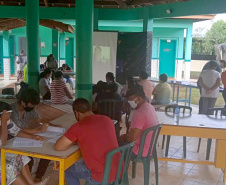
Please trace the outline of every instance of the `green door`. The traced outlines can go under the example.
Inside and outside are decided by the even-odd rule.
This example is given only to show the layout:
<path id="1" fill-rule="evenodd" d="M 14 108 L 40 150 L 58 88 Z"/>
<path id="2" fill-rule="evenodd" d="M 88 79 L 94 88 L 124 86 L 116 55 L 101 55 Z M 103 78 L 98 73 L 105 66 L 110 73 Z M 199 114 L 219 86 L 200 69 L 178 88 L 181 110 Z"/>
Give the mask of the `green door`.
<path id="1" fill-rule="evenodd" d="M 159 74 L 165 73 L 169 77 L 175 77 L 175 71 L 176 53 L 176 40 L 161 40 L 160 42 L 160 46 L 159 63 Z"/>
<path id="2" fill-rule="evenodd" d="M 9 36 L 9 40 L 10 54 L 10 61 L 11 75 L 14 75 L 15 73 L 15 57 L 14 59 L 15 55 L 15 37 L 12 35 Z"/>
<path id="3" fill-rule="evenodd" d="M 3 62 L 3 36 L 0 36 L 0 74 L 3 74 L 4 73 Z"/>
<path id="4" fill-rule="evenodd" d="M 69 65 L 74 71 L 74 40 L 73 38 L 69 38 L 69 40 L 66 40 L 66 64 Z"/>

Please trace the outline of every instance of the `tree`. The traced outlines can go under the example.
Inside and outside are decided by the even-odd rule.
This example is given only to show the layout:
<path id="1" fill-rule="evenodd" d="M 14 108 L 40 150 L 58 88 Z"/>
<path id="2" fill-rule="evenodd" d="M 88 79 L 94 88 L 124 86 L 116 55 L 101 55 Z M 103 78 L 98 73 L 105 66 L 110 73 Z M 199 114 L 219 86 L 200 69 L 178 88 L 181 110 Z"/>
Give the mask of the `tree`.
<path id="1" fill-rule="evenodd" d="M 214 45 L 219 44 L 226 43 L 226 22 L 222 21 L 224 20 L 220 20 L 216 22 L 212 25 L 212 26 L 210 30 L 206 33 L 205 39 L 203 44 L 204 48 L 204 51 L 210 54 L 216 53 L 215 52 Z"/>

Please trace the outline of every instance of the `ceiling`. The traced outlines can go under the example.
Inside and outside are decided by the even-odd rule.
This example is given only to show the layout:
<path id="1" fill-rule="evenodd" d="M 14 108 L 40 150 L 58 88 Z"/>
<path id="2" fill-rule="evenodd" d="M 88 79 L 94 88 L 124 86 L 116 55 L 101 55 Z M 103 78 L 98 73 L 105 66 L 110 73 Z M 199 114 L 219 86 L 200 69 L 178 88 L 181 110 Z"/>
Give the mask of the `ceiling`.
<path id="1" fill-rule="evenodd" d="M 94 6 L 97 8 L 119 8 L 124 9 L 140 7 L 147 6 L 151 6 L 176 2 L 180 2 L 189 1 L 187 0 L 94 0 Z M 40 0 L 40 6 L 45 7 L 75 7 L 75 1 L 77 0 Z M 13 6 L 25 6 L 25 0 L 0 0 L 0 5 Z"/>
<path id="2" fill-rule="evenodd" d="M 73 33 L 74 31 L 74 27 L 70 25 L 62 23 L 62 22 L 52 20 L 42 19 L 40 21 L 40 25 L 53 29 L 56 29 L 60 31 L 61 32 L 66 32 Z M 0 31 L 4 31 L 13 29 L 18 28 L 25 26 L 26 26 L 26 20 L 22 19 L 16 19 L 12 18 L 2 19 L 4 18 L 0 19 Z"/>

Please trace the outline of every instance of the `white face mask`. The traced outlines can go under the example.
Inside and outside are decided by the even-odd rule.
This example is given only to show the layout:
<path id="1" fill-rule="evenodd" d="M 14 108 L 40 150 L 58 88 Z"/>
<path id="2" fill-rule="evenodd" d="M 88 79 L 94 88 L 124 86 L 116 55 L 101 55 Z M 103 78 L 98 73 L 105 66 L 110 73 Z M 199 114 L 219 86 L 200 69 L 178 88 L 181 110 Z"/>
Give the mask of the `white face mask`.
<path id="1" fill-rule="evenodd" d="M 137 105 L 134 100 L 132 101 L 128 101 L 128 102 L 130 105 L 132 109 L 136 109 Z"/>

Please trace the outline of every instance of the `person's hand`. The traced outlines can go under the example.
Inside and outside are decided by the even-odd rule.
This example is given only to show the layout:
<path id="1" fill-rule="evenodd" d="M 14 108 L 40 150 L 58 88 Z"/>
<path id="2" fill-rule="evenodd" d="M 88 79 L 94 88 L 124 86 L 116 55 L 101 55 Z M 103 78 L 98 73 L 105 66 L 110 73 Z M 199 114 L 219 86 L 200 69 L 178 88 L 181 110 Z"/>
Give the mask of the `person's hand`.
<path id="1" fill-rule="evenodd" d="M 124 142 L 124 138 L 126 134 L 124 134 L 120 136 L 118 140 L 120 142 Z"/>
<path id="2" fill-rule="evenodd" d="M 3 112 L 1 116 L 1 123 L 4 124 L 4 123 L 7 124 L 7 121 L 10 119 L 11 113 L 10 113 L 5 110 L 3 110 Z"/>
<path id="3" fill-rule="evenodd" d="M 38 132 L 41 133 L 46 132 L 47 128 L 48 128 L 48 124 L 43 124 L 42 126 L 38 128 Z"/>
<path id="4" fill-rule="evenodd" d="M 35 135 L 32 135 L 32 139 L 39 141 L 43 141 L 45 139 L 41 136 Z"/>
<path id="5" fill-rule="evenodd" d="M 213 91 L 211 89 L 207 89 L 209 90 L 206 90 L 207 94 L 209 94 Z"/>

